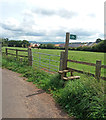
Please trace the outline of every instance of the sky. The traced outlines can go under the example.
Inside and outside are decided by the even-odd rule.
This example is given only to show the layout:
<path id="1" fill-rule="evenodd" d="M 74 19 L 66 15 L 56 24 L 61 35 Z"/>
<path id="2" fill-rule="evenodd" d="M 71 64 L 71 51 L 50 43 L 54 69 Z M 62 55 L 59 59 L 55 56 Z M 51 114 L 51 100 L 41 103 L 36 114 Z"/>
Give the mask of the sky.
<path id="1" fill-rule="evenodd" d="M 104 4 L 105 0 L 0 0 L 0 37 L 7 38 L 9 38 L 9 40 L 24 40 L 40 42 L 64 42 L 66 37 L 66 32 L 70 32 L 70 34 L 74 34 L 77 35 L 77 40 L 69 40 L 72 42 L 95 42 L 97 38 L 105 39 L 104 38 L 104 24 L 104 12 Z"/>

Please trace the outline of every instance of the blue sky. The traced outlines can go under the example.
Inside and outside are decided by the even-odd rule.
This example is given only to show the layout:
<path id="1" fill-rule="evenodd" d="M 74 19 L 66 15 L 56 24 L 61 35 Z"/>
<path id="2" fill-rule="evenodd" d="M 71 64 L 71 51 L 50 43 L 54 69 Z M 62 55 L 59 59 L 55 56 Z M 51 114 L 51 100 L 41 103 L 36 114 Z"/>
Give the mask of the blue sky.
<path id="1" fill-rule="evenodd" d="M 104 39 L 104 0 L 0 0 L 0 37 L 5 37 L 11 39 L 21 40 L 25 39 L 30 41 L 45 42 L 64 42 L 65 40 L 65 36 L 66 32 L 70 32 L 72 34 L 76 34 L 78 39 L 77 38 L 76 42 L 87 42 L 85 41 L 93 42 L 98 38 Z M 76 41 L 70 40 L 74 43 Z"/>

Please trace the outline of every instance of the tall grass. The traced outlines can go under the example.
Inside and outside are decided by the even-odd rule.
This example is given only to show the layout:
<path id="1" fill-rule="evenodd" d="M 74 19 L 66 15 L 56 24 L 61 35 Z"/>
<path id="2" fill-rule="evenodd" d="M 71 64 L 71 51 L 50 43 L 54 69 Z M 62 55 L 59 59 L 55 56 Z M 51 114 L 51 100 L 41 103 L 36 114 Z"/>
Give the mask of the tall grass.
<path id="1" fill-rule="evenodd" d="M 24 60 L 21 64 L 18 60 L 13 60 L 15 59 L 11 58 L 2 57 L 2 66 L 12 70 L 23 74 L 23 76 L 28 78 L 28 80 L 26 81 L 32 82 L 38 87 L 43 89 L 47 92 L 52 94 L 55 99 L 66 112 L 71 116 L 76 116 L 76 118 L 80 118 L 82 120 L 90 119 L 90 120 L 95 118 L 100 120 L 104 118 L 105 120 L 104 111 L 104 96 L 105 98 L 104 89 L 104 85 L 105 83 L 102 79 L 99 83 L 95 78 L 92 77 L 89 77 L 85 75 L 81 75 L 80 73 L 81 78 L 79 79 L 78 79 L 67 81 L 66 82 L 60 79 L 60 76 L 57 74 L 52 75 L 52 74 L 47 73 L 44 71 L 34 68 L 33 69 L 30 65 L 29 67 L 26 60 L 26 63 Z"/>

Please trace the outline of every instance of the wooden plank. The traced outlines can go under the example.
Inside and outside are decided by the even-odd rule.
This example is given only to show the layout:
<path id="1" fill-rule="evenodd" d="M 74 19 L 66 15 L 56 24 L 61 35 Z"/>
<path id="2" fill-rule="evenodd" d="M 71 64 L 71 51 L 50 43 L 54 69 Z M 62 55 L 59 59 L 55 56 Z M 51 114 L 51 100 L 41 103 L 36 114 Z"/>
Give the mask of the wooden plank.
<path id="1" fill-rule="evenodd" d="M 9 53 L 7 54 L 12 55 L 16 56 L 16 54 Z M 29 56 L 19 55 L 18 56 L 23 57 L 27 57 Z"/>
<path id="2" fill-rule="evenodd" d="M 79 63 L 79 64 L 83 64 L 91 66 L 96 66 L 96 64 L 92 63 L 84 62 L 80 61 L 70 60 L 69 59 L 66 61 L 70 62 Z M 101 65 L 101 68 L 106 68 L 106 65 Z"/>
<path id="3" fill-rule="evenodd" d="M 78 79 L 81 77 L 79 76 L 71 76 L 69 77 L 63 77 L 64 80 L 67 80 Z"/>
<path id="4" fill-rule="evenodd" d="M 19 51 L 28 52 L 28 50 L 26 50 L 14 49 L 7 48 L 8 50 L 12 50 L 17 51 L 15 50 Z"/>
<path id="5" fill-rule="evenodd" d="M 71 62 L 83 64 L 92 66 L 96 66 L 96 64 L 92 63 L 85 62 L 72 60 L 68 60 L 66 61 Z"/>
<path id="6" fill-rule="evenodd" d="M 70 72 L 70 70 L 63 70 L 63 72 Z"/>
<path id="7" fill-rule="evenodd" d="M 29 52 L 27 51 L 29 50 L 21 50 L 17 49 L 17 51 Z"/>
<path id="8" fill-rule="evenodd" d="M 62 71 L 58 71 L 59 74 L 62 74 L 64 72 Z"/>
<path id="9" fill-rule="evenodd" d="M 58 73 L 62 74 L 63 73 L 70 72 L 70 70 L 64 70 L 62 71 L 58 71 Z"/>

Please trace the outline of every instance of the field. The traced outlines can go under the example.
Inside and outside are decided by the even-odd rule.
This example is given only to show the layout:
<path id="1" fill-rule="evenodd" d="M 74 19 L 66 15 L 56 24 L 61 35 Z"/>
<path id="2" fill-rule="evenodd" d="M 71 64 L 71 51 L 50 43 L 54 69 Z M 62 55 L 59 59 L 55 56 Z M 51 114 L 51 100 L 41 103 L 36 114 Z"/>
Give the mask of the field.
<path id="1" fill-rule="evenodd" d="M 83 62 L 96 63 L 96 60 L 100 60 L 102 61 L 102 65 L 106 65 L 106 63 L 104 59 L 104 57 L 106 53 L 104 54 L 105 53 L 95 52 L 77 51 L 73 51 L 69 50 L 68 54 L 68 58 L 72 60 L 83 61 Z M 61 50 L 47 49 L 32 49 L 33 55 L 33 60 L 35 60 L 40 61 L 38 60 L 39 58 L 39 54 L 34 53 L 34 52 L 38 52 L 43 53 L 55 55 L 60 55 L 60 52 L 65 50 Z M 68 67 L 74 68 L 80 70 L 84 70 L 82 71 L 89 72 L 95 74 L 95 67 L 90 66 L 86 65 L 84 65 L 76 63 L 72 63 L 68 62 Z M 46 64 L 50 65 L 49 64 L 49 60 L 47 60 L 49 57 L 50 56 L 40 55 L 40 59 L 43 66 L 44 63 L 46 67 Z M 55 56 L 51 56 L 50 60 L 51 59 L 54 60 L 59 61 L 60 58 Z M 50 61 L 51 62 L 50 64 L 55 65 L 58 67 L 59 67 L 59 62 L 51 61 Z M 106 76 L 106 70 L 104 71 L 103 67 L 101 71 L 101 76 Z M 14 49 L 28 49 L 26 48 L 15 48 L 14 46 Z M 6 50 L 5 49 L 3 46 L 2 51 Z M 9 51 L 12 52 L 13 54 L 13 51 Z M 21 54 L 21 52 L 18 53 Z M 26 54 L 25 52 L 24 54 Z"/>

